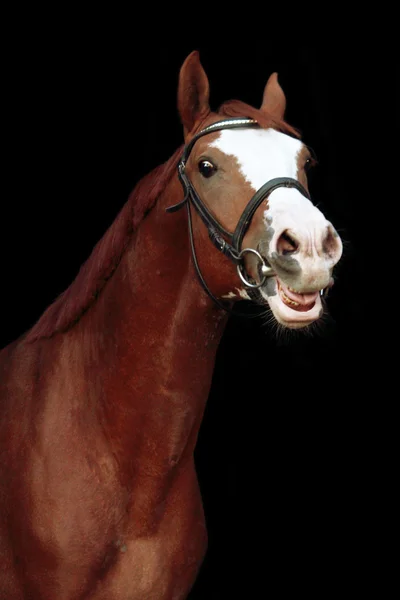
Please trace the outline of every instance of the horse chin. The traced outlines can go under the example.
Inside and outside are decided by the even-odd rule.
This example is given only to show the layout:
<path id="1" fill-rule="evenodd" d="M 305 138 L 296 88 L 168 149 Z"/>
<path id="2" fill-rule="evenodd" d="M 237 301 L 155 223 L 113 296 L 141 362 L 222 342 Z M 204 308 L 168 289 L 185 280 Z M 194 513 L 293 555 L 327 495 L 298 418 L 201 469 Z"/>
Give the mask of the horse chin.
<path id="1" fill-rule="evenodd" d="M 295 292 L 288 287 L 275 277 L 274 292 L 271 293 L 270 281 L 268 286 L 260 290 L 262 295 L 268 303 L 273 314 L 277 322 L 286 328 L 295 329 L 305 328 L 319 319 L 322 315 L 324 311 L 321 299 L 320 290 L 306 294 L 300 294 Z"/>

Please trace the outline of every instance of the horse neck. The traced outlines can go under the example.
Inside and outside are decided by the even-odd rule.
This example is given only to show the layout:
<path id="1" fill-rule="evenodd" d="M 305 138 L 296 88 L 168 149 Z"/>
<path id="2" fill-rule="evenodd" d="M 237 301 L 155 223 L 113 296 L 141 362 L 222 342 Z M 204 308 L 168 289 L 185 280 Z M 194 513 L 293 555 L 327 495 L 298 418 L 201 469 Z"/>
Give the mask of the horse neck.
<path id="1" fill-rule="evenodd" d="M 102 374 L 102 416 L 109 438 L 117 442 L 121 462 L 127 456 L 140 455 L 139 447 L 157 446 L 160 460 L 177 461 L 182 455 L 183 449 L 190 451 L 194 446 L 210 387 L 216 352 L 227 319 L 213 304 L 200 287 L 193 268 L 188 241 L 185 211 L 172 215 L 165 214 L 165 207 L 176 202 L 181 193 L 178 181 L 172 180 L 155 206 L 142 222 L 127 249 L 117 270 L 109 281 L 95 305 L 88 321 L 91 330 L 106 332 L 102 337 L 102 348 L 97 350 L 98 361 L 105 363 L 97 369 Z"/>

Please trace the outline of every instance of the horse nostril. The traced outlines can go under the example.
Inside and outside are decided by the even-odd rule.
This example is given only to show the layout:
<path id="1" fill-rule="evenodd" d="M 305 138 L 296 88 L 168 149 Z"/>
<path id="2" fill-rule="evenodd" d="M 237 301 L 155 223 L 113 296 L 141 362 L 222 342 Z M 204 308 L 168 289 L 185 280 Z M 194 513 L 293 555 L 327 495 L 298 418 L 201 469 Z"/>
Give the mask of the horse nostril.
<path id="1" fill-rule="evenodd" d="M 335 229 L 330 225 L 329 225 L 327 229 L 327 233 L 325 238 L 323 242 L 323 248 L 325 253 L 332 257 L 341 252 L 341 244 L 340 239 Z"/>
<path id="2" fill-rule="evenodd" d="M 287 230 L 282 233 L 277 242 L 277 248 L 278 254 L 283 255 L 291 254 L 297 251 L 299 246 L 299 241 L 295 240 L 293 236 L 289 234 Z"/>

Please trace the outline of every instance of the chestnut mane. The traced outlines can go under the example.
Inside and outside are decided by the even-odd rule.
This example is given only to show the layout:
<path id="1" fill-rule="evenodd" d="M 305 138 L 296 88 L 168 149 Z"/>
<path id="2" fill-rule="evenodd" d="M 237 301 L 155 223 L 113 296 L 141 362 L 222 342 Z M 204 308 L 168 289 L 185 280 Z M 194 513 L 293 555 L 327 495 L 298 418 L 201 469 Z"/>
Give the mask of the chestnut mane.
<path id="1" fill-rule="evenodd" d="M 137 184 L 120 212 L 108 230 L 94 248 L 88 260 L 83 264 L 74 281 L 55 301 L 43 314 L 39 320 L 27 334 L 26 341 L 32 342 L 40 338 L 44 338 L 66 330 L 76 323 L 93 303 L 117 267 L 123 255 L 132 234 L 136 230 L 143 219 L 153 206 L 175 171 L 183 148 L 179 148 L 169 160 L 157 167 L 142 179 Z"/>
<path id="2" fill-rule="evenodd" d="M 169 160 L 154 169 L 137 184 L 116 219 L 95 247 L 89 259 L 84 263 L 73 282 L 54 302 L 43 314 L 39 320 L 27 334 L 26 341 L 31 342 L 41 338 L 51 337 L 54 333 L 65 331 L 74 325 L 94 302 L 110 277 L 118 266 L 131 237 L 143 219 L 153 206 L 175 171 L 183 148 L 179 148 Z M 292 136 L 299 137 L 299 132 L 283 120 L 278 120 L 267 113 L 238 100 L 232 100 L 222 104 L 218 111 L 219 115 L 230 117 L 249 117 L 255 119 L 262 128 L 273 128 Z"/>

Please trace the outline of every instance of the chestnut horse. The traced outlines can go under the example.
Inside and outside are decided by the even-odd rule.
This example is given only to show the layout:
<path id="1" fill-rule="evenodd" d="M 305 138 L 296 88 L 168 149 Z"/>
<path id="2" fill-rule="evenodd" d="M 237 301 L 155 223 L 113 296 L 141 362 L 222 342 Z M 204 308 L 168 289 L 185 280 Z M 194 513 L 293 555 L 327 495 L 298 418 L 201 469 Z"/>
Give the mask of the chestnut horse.
<path id="1" fill-rule="evenodd" d="M 284 121 L 285 97 L 275 73 L 269 78 L 259 110 L 239 101 L 226 102 L 216 113 L 209 110 L 209 82 L 195 51 L 184 62 L 179 77 L 178 106 L 186 143 L 163 165 L 141 180 L 116 219 L 80 271 L 74 282 L 47 310 L 31 330 L 0 353 L 0 597 L 9 600 L 177 600 L 186 598 L 195 580 L 206 549 L 207 537 L 193 454 L 211 382 L 217 348 L 231 309 L 237 311 L 236 301 L 249 297 L 269 310 L 282 327 L 303 328 L 318 320 L 323 312 L 322 292 L 332 284 L 332 269 L 341 256 L 342 244 L 334 228 L 309 199 L 306 172 L 314 160 L 296 131 Z"/>

